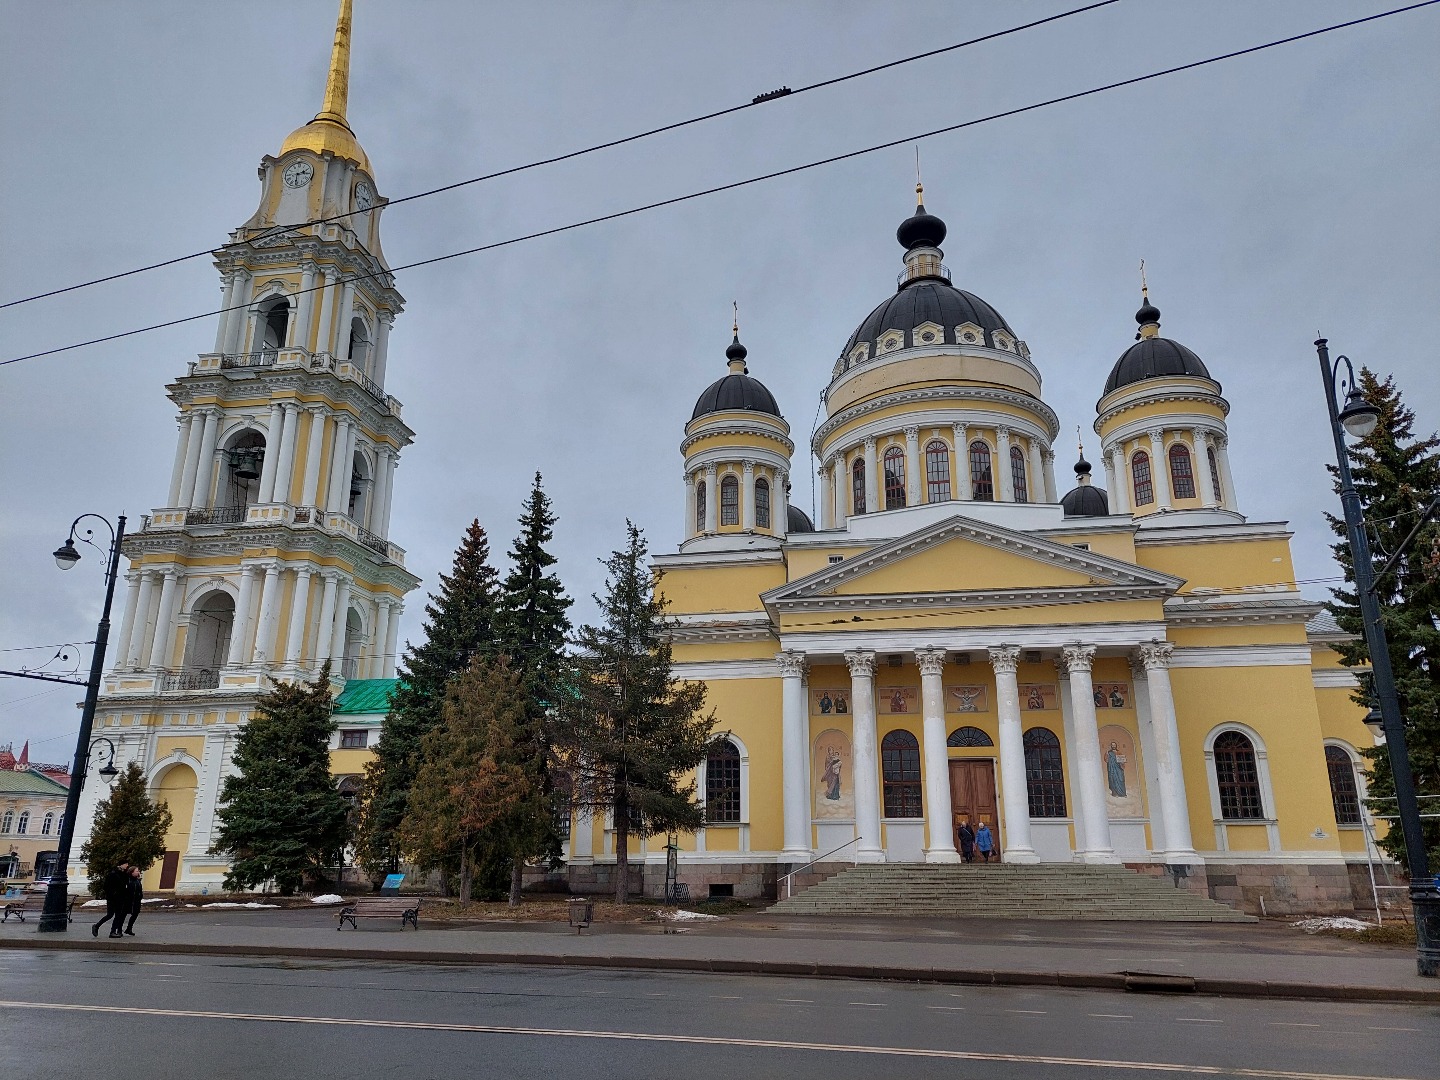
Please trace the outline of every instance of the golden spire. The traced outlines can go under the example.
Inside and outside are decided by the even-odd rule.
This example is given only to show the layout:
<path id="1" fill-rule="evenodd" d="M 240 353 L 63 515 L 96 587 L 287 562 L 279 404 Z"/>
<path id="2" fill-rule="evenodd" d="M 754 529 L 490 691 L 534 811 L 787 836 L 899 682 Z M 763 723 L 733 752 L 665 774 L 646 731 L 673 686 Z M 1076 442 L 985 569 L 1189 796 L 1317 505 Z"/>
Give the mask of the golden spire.
<path id="1" fill-rule="evenodd" d="M 1076 428 L 1077 434 L 1077 447 L 1080 459 L 1084 459 L 1083 441 L 1083 437 L 1081 428 L 1078 424 Z"/>
<path id="2" fill-rule="evenodd" d="M 732 329 L 734 336 L 738 341 L 738 301 L 732 301 L 733 316 L 734 314 Z"/>
<path id="3" fill-rule="evenodd" d="M 915 148 L 916 160 L 916 171 L 917 181 L 915 190 L 917 199 L 917 208 L 923 207 L 923 184 L 921 176 L 920 155 L 920 149 L 917 143 Z"/>
<path id="4" fill-rule="evenodd" d="M 1145 261 L 1142 257 L 1140 261 L 1139 267 L 1142 284 L 1142 298 L 1148 301 L 1148 285 L 1146 280 L 1145 267 Z"/>
<path id="5" fill-rule="evenodd" d="M 291 133 L 282 145 L 281 156 L 295 149 L 305 149 L 317 154 L 331 151 L 336 157 L 357 162 L 367 172 L 371 171 L 369 161 L 349 126 L 346 115 L 348 104 L 348 88 L 351 48 L 352 0 L 341 0 L 335 33 L 322 110 L 311 122 Z"/>
<path id="6" fill-rule="evenodd" d="M 322 109 L 315 119 L 332 121 L 348 127 L 346 116 L 351 44 L 352 0 L 341 0 Z"/>

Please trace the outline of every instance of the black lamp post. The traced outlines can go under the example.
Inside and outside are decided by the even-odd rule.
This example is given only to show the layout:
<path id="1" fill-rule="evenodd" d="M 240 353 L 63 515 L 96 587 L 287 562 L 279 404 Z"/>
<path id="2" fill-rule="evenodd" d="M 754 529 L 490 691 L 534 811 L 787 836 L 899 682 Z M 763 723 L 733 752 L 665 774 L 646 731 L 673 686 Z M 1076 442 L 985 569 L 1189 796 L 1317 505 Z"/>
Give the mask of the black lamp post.
<path id="1" fill-rule="evenodd" d="M 1362 439 L 1377 428 L 1379 410 L 1364 400 L 1355 381 L 1353 366 L 1346 356 L 1339 356 L 1332 365 L 1324 337 L 1315 341 L 1322 374 L 1341 484 L 1341 497 L 1368 653 L 1370 657 L 1373 683 L 1394 780 L 1399 822 L 1409 865 L 1410 894 L 1417 937 L 1417 969 L 1420 976 L 1440 977 L 1440 892 L 1431 878 L 1401 714 L 1360 501 L 1350 469 L 1345 434 Z M 1344 408 L 1338 406 L 1336 388 L 1342 362 L 1347 376 L 1341 383 L 1347 388 Z M 1387 562 L 1387 571 L 1404 550 L 1404 545 Z"/>
<path id="2" fill-rule="evenodd" d="M 91 733 L 105 660 L 110 624 L 110 616 L 126 519 L 120 514 L 114 527 L 101 515 L 84 514 L 73 521 L 67 541 L 53 553 L 57 564 L 62 569 L 72 568 L 82 557 L 75 546 L 77 525 L 86 518 L 96 518 L 112 532 L 112 542 L 106 554 L 107 561 L 105 598 L 97 630 L 89 675 L 62 825 L 58 842 L 58 866 L 49 883 L 38 928 L 39 932 L 66 932 L 69 926 L 68 899 L 68 868 L 80 797 L 88 767 L 91 748 Z M 95 534 L 88 528 L 79 539 L 100 551 L 105 551 L 88 539 Z M 109 766 L 113 773 L 113 743 Z"/>

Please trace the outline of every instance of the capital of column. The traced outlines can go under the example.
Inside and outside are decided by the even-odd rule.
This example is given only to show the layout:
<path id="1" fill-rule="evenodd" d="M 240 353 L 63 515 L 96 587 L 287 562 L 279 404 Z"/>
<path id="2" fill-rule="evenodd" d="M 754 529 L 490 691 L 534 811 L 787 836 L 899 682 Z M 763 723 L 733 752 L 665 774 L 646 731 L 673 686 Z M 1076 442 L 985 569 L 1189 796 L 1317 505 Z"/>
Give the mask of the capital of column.
<path id="1" fill-rule="evenodd" d="M 843 657 L 852 677 L 873 677 L 876 655 L 873 651 L 865 650 L 846 651 Z"/>
<path id="2" fill-rule="evenodd" d="M 1008 446 L 1011 432 L 1009 426 L 1000 425 L 996 427 L 997 441 L 998 445 L 1002 448 Z"/>
<path id="3" fill-rule="evenodd" d="M 866 437 L 863 442 L 863 447 L 866 453 L 873 453 L 876 448 L 877 441 L 875 437 Z"/>
<path id="4" fill-rule="evenodd" d="M 1015 674 L 1018 670 L 1020 650 L 1019 646 L 1001 645 L 987 649 L 992 667 L 997 674 Z"/>
<path id="5" fill-rule="evenodd" d="M 1053 465 L 1056 456 L 1054 450 L 1048 447 L 1044 447 L 1041 452 L 1044 460 L 1047 465 Z"/>
<path id="6" fill-rule="evenodd" d="M 1140 659 L 1146 671 L 1168 668 L 1172 659 L 1174 648 L 1171 643 L 1158 640 L 1141 644 L 1138 651 Z"/>
<path id="7" fill-rule="evenodd" d="M 707 478 L 713 480 L 717 473 L 717 464 L 713 462 L 705 464 L 704 471 Z"/>
<path id="8" fill-rule="evenodd" d="M 946 650 L 942 648 L 927 648 L 915 650 L 916 660 L 922 675 L 936 677 L 942 675 L 944 663 L 946 658 Z"/>
<path id="9" fill-rule="evenodd" d="M 911 425 L 904 428 L 904 435 L 907 443 L 914 444 L 918 443 L 918 426 Z"/>
<path id="10" fill-rule="evenodd" d="M 742 471 L 744 476 L 749 477 L 753 476 L 756 464 L 754 460 L 744 460 L 742 464 Z"/>
<path id="11" fill-rule="evenodd" d="M 1069 672 L 1069 666 L 1063 654 L 1056 657 L 1053 662 L 1059 678 L 1063 680 L 1068 678 Z"/>
<path id="12" fill-rule="evenodd" d="M 1093 662 L 1096 651 L 1096 646 L 1083 644 L 1074 644 L 1062 646 L 1062 657 L 1069 671 L 1074 672 L 1090 672 L 1093 667 Z"/>
<path id="13" fill-rule="evenodd" d="M 953 427 L 954 434 L 957 445 L 957 448 L 968 439 L 968 426 L 963 423 L 955 423 Z"/>
<path id="14" fill-rule="evenodd" d="M 1228 448 L 1229 439 L 1227 435 L 1216 435 L 1212 437 L 1215 447 L 1222 450 Z"/>
<path id="15" fill-rule="evenodd" d="M 696 484 L 696 479 L 693 473 L 687 472 L 683 476 L 683 482 L 686 487 L 692 487 Z"/>
<path id="16" fill-rule="evenodd" d="M 1164 428 L 1156 428 L 1147 430 L 1147 434 L 1151 442 L 1153 447 L 1159 447 L 1163 445 L 1164 432 Z"/>
<path id="17" fill-rule="evenodd" d="M 806 658 L 803 652 L 796 650 L 784 650 L 777 654 L 776 659 L 780 667 L 782 678 L 803 678 L 806 673 Z"/>

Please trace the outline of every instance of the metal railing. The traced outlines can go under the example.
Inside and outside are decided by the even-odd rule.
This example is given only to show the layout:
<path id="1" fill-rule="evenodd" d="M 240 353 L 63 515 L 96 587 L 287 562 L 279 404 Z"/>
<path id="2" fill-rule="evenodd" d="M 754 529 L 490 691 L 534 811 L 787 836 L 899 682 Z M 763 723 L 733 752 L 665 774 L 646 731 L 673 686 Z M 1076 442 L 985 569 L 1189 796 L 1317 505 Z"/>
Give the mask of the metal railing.
<path id="1" fill-rule="evenodd" d="M 275 366 L 278 360 L 278 349 L 267 349 L 255 352 L 228 354 L 222 354 L 220 365 L 222 369 L 239 369 L 268 367 Z"/>
<path id="2" fill-rule="evenodd" d="M 239 523 L 246 519 L 248 512 L 248 506 L 230 506 L 210 508 L 191 509 L 186 512 L 185 522 L 187 526 L 192 525 L 209 525 Z"/>
<path id="3" fill-rule="evenodd" d="M 374 397 L 381 403 L 386 403 L 386 396 L 382 387 L 359 370 L 358 366 L 355 366 L 355 380 Z"/>
<path id="4" fill-rule="evenodd" d="M 800 867 L 783 876 L 780 881 L 784 883 L 786 892 L 786 899 L 791 898 L 792 880 L 795 875 L 823 861 L 838 852 L 857 843 L 862 838 L 858 835 L 846 843 L 814 859 Z M 858 864 L 858 857 L 852 859 L 852 864 Z"/>
<path id="5" fill-rule="evenodd" d="M 938 275 L 947 282 L 952 282 L 952 275 L 948 266 L 940 263 L 937 267 L 930 264 L 913 271 L 908 265 L 897 275 L 897 286 L 903 285 L 906 281 L 923 277 L 932 277 L 936 275 L 929 272 L 933 269 L 938 270 Z"/>
<path id="6" fill-rule="evenodd" d="M 388 555 L 389 544 L 385 539 L 357 525 L 356 537 L 359 542 L 384 555 Z"/>
<path id="7" fill-rule="evenodd" d="M 162 677 L 161 691 L 174 691 L 214 689 L 219 686 L 219 669 L 202 668 L 168 673 Z"/>

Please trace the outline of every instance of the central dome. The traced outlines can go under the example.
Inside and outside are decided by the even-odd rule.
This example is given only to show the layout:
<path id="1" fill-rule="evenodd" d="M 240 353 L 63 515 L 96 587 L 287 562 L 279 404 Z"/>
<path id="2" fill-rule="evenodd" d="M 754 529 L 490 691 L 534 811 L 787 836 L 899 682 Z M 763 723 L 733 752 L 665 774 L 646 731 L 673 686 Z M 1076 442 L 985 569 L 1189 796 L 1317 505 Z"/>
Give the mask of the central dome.
<path id="1" fill-rule="evenodd" d="M 947 344 L 994 345 L 992 333 L 999 330 L 1013 337 L 1017 336 L 1003 317 L 983 299 L 939 279 L 925 278 L 905 282 L 897 293 L 880 304 L 864 319 L 845 345 L 842 355 L 849 356 L 859 343 L 869 342 L 871 355 L 877 353 L 879 340 L 886 331 L 900 331 L 906 335 L 904 347 Z M 979 326 L 987 340 L 966 342 L 957 340 L 956 328 L 967 323 Z M 913 331 L 925 324 L 935 324 L 941 327 L 934 340 L 919 340 Z"/>

